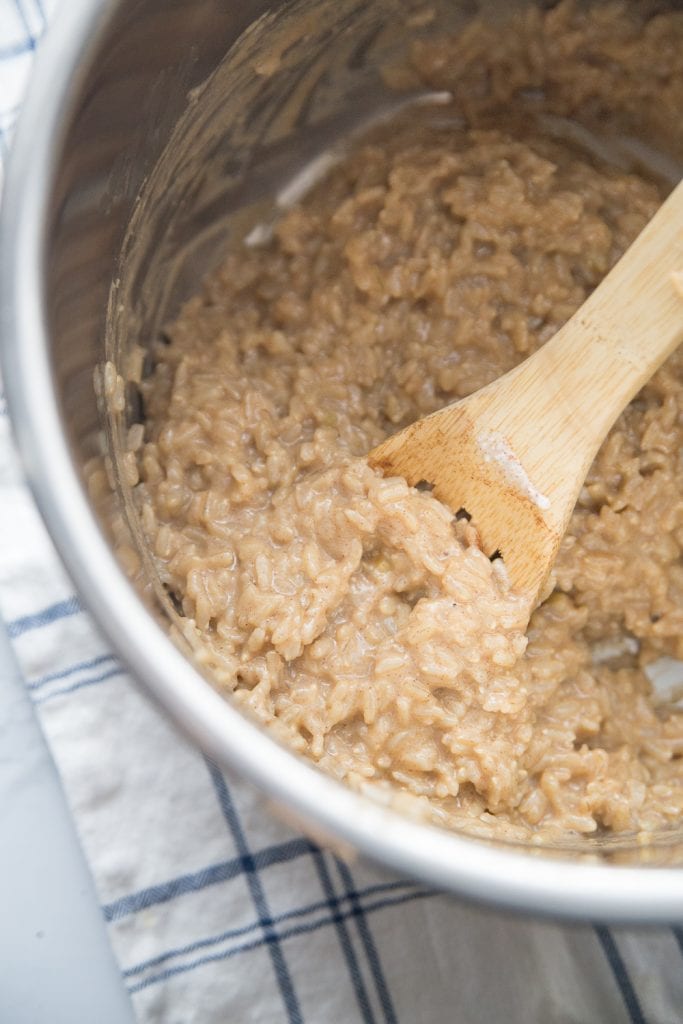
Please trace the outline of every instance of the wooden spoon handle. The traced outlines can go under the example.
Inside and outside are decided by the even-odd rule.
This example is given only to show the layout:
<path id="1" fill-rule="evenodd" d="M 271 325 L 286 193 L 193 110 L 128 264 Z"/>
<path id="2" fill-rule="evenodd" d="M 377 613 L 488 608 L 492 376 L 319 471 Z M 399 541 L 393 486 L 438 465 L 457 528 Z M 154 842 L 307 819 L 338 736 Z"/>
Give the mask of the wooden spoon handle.
<path id="1" fill-rule="evenodd" d="M 618 263 L 572 318 L 539 353 L 539 360 L 563 378 L 564 389 L 570 392 L 575 417 L 586 421 L 586 429 L 599 443 L 621 411 L 683 339 L 683 284 L 676 281 L 679 273 L 683 279 L 683 186 L 682 182 L 672 193 Z"/>
<path id="2" fill-rule="evenodd" d="M 675 275 L 683 270 L 683 183 L 677 187 L 626 253 L 573 317 L 538 352 L 507 375 L 480 391 L 475 400 L 477 422 L 504 436 L 536 488 L 547 497 L 550 506 L 546 519 L 563 530 L 588 470 L 604 438 L 621 411 L 683 339 L 683 297 Z"/>
<path id="3" fill-rule="evenodd" d="M 620 412 L 683 338 L 683 296 L 674 276 L 683 270 L 683 185 L 679 185 L 621 260 L 571 320 L 546 345 L 512 371 L 481 390 L 393 435 L 371 452 L 368 460 L 384 472 L 401 474 L 412 484 L 424 480 L 432 483 L 435 495 L 456 511 L 462 507 L 472 515 L 487 554 L 500 549 L 514 585 L 535 598 L 551 566 L 592 460 Z"/>

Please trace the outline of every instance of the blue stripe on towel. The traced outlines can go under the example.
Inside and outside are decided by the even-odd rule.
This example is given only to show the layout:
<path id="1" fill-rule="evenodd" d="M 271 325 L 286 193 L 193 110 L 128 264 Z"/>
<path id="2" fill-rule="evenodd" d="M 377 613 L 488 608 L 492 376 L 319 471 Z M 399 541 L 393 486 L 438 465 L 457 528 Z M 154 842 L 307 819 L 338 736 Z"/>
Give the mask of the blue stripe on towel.
<path id="1" fill-rule="evenodd" d="M 150 986 L 166 980 L 173 976 L 191 971 L 206 964 L 231 958 L 239 954 L 256 949 L 265 944 L 268 940 L 264 936 L 223 952 L 208 955 L 186 964 L 170 968 L 129 987 L 129 992 L 132 994 Z M 432 896 L 433 892 L 419 891 L 392 898 L 388 897 L 363 907 L 362 913 L 366 915 L 385 909 Z M 310 923 L 294 926 L 278 933 L 277 942 L 281 943 L 290 938 L 316 931 L 333 923 L 328 915 Z M 358 910 L 352 906 L 341 915 L 346 919 L 357 916 Z"/>
<path id="2" fill-rule="evenodd" d="M 628 1013 L 631 1024 L 647 1024 L 640 1003 L 623 958 L 622 958 L 610 929 L 604 926 L 595 926 L 595 930 L 620 991 L 623 1001 Z"/>
<path id="3" fill-rule="evenodd" d="M 34 691 L 41 688 L 51 682 L 65 679 L 78 672 L 98 667 L 104 664 L 117 661 L 112 654 L 104 654 L 91 659 L 73 664 L 61 670 L 44 675 L 33 681 L 27 683 L 27 689 Z"/>
<path id="4" fill-rule="evenodd" d="M 211 763 L 207 762 L 208 768 L 221 809 L 243 862 L 247 882 L 263 931 L 262 942 L 266 942 L 270 953 L 277 981 L 290 1024 L 304 1024 L 303 1017 L 295 990 L 292 976 L 284 956 L 279 936 L 273 927 L 268 904 L 259 874 L 257 864 L 250 850 L 228 787 L 219 769 Z"/>
<path id="5" fill-rule="evenodd" d="M 123 971 L 124 977 L 135 977 L 174 958 L 188 955 L 199 950 L 215 946 L 230 939 L 242 937 L 261 928 L 261 922 L 257 920 L 249 924 L 198 940 L 185 946 L 173 948 Z M 336 897 L 333 907 L 327 899 L 314 902 L 304 906 L 287 911 L 273 918 L 274 924 L 280 924 L 329 909 L 331 924 L 344 923 L 344 917 L 350 912 L 343 907 L 349 896 Z M 362 899 L 372 896 L 404 889 L 413 891 L 407 895 L 413 895 L 418 891 L 427 894 L 426 890 L 420 890 L 411 882 L 394 881 L 396 882 L 379 883 L 358 891 L 357 895 Z"/>
<path id="6" fill-rule="evenodd" d="M 23 616 L 7 623 L 7 631 L 10 638 L 14 640 L 30 631 L 42 628 L 64 618 L 80 613 L 83 609 L 77 596 L 73 595 L 68 598 L 45 608 L 37 612 Z"/>
<path id="7" fill-rule="evenodd" d="M 206 867 L 196 872 L 189 873 L 125 896 L 103 906 L 104 917 L 109 922 L 114 921 L 190 892 L 195 892 L 238 876 L 245 870 L 245 858 L 241 855 L 236 858 Z M 285 863 L 312 852 L 314 848 L 308 840 L 300 838 L 265 848 L 249 857 L 260 871 L 272 865 Z"/>
<path id="8" fill-rule="evenodd" d="M 344 862 L 337 860 L 338 869 L 355 913 L 356 923 L 372 974 L 385 1018 L 386 1024 L 399 1024 L 381 964 L 380 957 L 360 900 L 351 871 Z"/>

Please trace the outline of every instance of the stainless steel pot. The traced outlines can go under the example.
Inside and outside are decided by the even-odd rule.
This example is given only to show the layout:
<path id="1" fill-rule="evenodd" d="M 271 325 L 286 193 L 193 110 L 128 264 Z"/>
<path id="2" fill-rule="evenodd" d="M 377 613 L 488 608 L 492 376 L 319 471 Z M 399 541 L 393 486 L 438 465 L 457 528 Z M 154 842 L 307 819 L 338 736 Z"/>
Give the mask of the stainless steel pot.
<path id="1" fill-rule="evenodd" d="M 244 0 L 239 6 L 210 0 L 73 0 L 63 8 L 37 61 L 8 170 L 1 225 L 0 276 L 4 373 L 16 433 L 26 470 L 50 532 L 85 601 L 121 658 L 169 714 L 213 759 L 249 778 L 314 837 L 343 850 L 354 849 L 396 871 L 410 874 L 452 892 L 514 908 L 564 916 L 639 921 L 683 920 L 683 833 L 662 838 L 646 851 L 620 841 L 547 851 L 480 842 L 416 823 L 339 785 L 285 749 L 218 694 L 169 636 L 163 597 L 136 592 L 114 554 L 105 515 L 85 487 L 84 466 L 101 451 L 103 432 L 114 442 L 123 424 L 117 413 L 103 426 L 93 388 L 93 372 L 108 358 L 123 366 L 130 339 L 151 338 L 215 259 L 227 231 L 239 230 L 239 210 L 264 203 L 342 135 L 382 116 L 398 101 L 384 86 L 379 69 L 401 52 L 408 34 L 456 25 L 479 5 L 496 17 L 497 3 L 438 2 L 431 28 L 420 16 L 411 21 L 409 0 Z M 127 519 L 125 489 L 117 477 L 118 512 Z M 135 417 L 135 387 L 128 386 L 128 415 Z"/>

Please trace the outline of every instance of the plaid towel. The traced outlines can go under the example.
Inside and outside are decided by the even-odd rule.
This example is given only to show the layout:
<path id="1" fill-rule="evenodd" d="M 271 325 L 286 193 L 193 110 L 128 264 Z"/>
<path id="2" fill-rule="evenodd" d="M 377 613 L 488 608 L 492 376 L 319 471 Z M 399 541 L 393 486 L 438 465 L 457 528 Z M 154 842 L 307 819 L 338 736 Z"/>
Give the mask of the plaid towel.
<path id="1" fill-rule="evenodd" d="M 0 398 L 0 608 L 54 756 L 96 884 L 111 941 L 139 1021 L 166 1024 L 238 1024 L 248 1022 L 479 1024 L 495 1021 L 591 1024 L 683 1023 L 683 931 L 666 929 L 643 931 L 539 923 L 471 908 L 411 882 L 340 862 L 275 821 L 250 787 L 225 777 L 191 748 L 140 694 L 89 620 L 56 558 L 24 484 L 12 446 L 4 401 Z M 53 4 L 47 0 L 0 0 L 0 145 L 6 146 L 36 44 Z"/>

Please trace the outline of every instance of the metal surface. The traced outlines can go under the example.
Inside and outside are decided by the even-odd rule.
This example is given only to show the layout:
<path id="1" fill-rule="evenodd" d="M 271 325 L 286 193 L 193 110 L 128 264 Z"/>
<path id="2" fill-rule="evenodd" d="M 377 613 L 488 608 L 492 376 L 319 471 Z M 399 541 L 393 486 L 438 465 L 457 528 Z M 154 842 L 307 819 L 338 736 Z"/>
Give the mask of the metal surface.
<path id="1" fill-rule="evenodd" d="M 372 95 L 373 71 L 365 56 L 374 45 L 389 52 L 404 23 L 401 0 L 268 4 L 247 0 L 237 8 L 214 0 L 129 0 L 72 0 L 63 9 L 38 58 L 10 160 L 0 230 L 0 300 L 3 367 L 13 421 L 27 473 L 50 532 L 85 601 L 123 660 L 179 725 L 219 763 L 232 766 L 255 783 L 315 838 L 358 850 L 384 865 L 470 898 L 545 914 L 629 921 L 683 920 L 683 870 L 659 865 L 683 863 L 681 836 L 645 852 L 619 844 L 587 846 L 589 853 L 532 850 L 482 843 L 416 823 L 343 787 L 284 749 L 218 694 L 173 644 L 156 616 L 126 580 L 82 482 L 84 461 L 96 451 L 101 434 L 92 384 L 94 368 L 125 333 L 147 339 L 211 260 L 217 243 L 209 228 L 228 200 L 233 209 L 263 197 L 277 178 L 294 173 L 297 141 L 320 127 L 319 149 L 342 124 L 338 99 Z M 218 87 L 228 130 L 222 135 L 204 114 Z M 174 249 L 191 254 L 173 274 L 172 294 L 149 287 L 170 271 Z M 277 79 L 280 56 L 298 48 L 309 56 L 283 69 L 286 79 Z M 250 25 L 223 78 L 217 64 Z M 105 320 L 114 282 L 112 316 L 119 326 L 108 337 Z M 152 196 L 141 216 L 137 198 L 152 182 Z M 472 3 L 439 5 L 453 13 L 471 11 Z M 255 71 L 254 59 L 267 54 L 267 73 Z M 280 97 L 307 97 L 294 108 Z M 292 16 L 305 17 L 292 36 Z M 169 146 L 171 138 L 193 145 Z M 154 167 L 165 150 L 166 165 Z"/>

